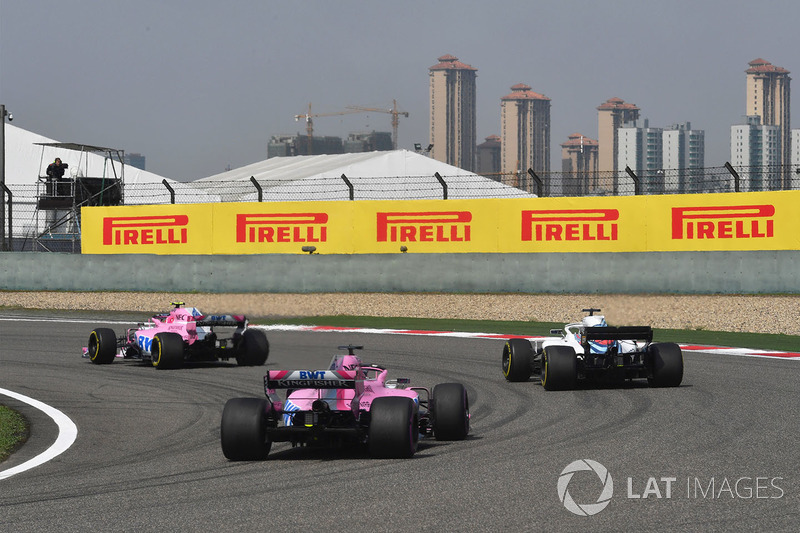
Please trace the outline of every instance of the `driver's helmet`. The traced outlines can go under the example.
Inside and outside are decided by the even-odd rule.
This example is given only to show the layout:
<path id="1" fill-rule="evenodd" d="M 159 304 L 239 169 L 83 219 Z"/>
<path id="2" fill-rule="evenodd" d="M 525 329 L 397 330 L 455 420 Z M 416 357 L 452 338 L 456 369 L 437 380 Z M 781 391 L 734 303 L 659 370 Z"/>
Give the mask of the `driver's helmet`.
<path id="1" fill-rule="evenodd" d="M 583 327 L 603 327 L 607 326 L 604 316 L 600 315 L 595 315 L 593 316 L 588 316 L 583 318 L 582 323 Z"/>
<path id="2" fill-rule="evenodd" d="M 354 355 L 337 355 L 334 356 L 330 366 L 330 370 L 337 370 L 356 371 L 361 365 L 361 361 L 359 357 Z"/>

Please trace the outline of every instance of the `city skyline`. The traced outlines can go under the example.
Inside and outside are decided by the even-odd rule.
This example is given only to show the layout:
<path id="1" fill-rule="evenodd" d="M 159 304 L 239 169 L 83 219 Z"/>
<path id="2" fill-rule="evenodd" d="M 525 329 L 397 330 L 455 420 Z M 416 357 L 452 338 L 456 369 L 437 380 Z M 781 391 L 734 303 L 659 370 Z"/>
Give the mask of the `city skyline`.
<path id="1" fill-rule="evenodd" d="M 189 9 L 175 0 L 95 5 L 87 0 L 69 5 L 52 0 L 19 3 L 0 0 L 0 100 L 14 115 L 14 124 L 54 139 L 116 147 L 146 156 L 149 170 L 173 179 L 195 179 L 265 159 L 270 136 L 303 133 L 305 125 L 293 119 L 312 104 L 314 112 L 333 113 L 355 106 L 391 109 L 393 99 L 409 116 L 399 118 L 399 148 L 429 143 L 429 68 L 442 54 L 450 54 L 476 68 L 476 142 L 501 132 L 501 98 L 520 82 L 551 99 L 550 168 L 560 169 L 560 145 L 577 132 L 594 139 L 598 137 L 597 107 L 614 96 L 638 106 L 642 117 L 659 126 L 688 122 L 706 133 L 706 166 L 722 166 L 730 155 L 730 126 L 742 122 L 745 110 L 745 71 L 752 60 L 760 57 L 789 71 L 798 69 L 794 53 L 800 43 L 793 21 L 800 17 L 800 4 L 782 0 L 761 5 L 738 1 L 610 2 L 510 2 L 482 3 L 409 1 L 402 7 L 349 1 L 296 4 L 245 2 L 234 5 L 198 4 Z M 315 119 L 315 134 L 345 136 L 356 131 L 392 131 L 389 113 L 358 113 Z M 800 125 L 797 105 L 791 123 Z"/>

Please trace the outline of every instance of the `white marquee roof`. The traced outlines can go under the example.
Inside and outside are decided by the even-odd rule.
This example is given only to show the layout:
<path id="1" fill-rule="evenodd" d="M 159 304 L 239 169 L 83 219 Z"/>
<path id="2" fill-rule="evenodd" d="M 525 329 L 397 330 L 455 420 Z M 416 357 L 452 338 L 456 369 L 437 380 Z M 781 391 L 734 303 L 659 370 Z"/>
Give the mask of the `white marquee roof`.
<path id="1" fill-rule="evenodd" d="M 112 171 L 102 151 L 112 149 L 75 143 L 62 143 L 7 123 L 5 123 L 5 178 L 7 186 L 20 185 L 36 185 L 38 178 L 46 176 L 46 168 L 57 156 L 69 165 L 70 171 L 77 170 L 80 175 L 95 177 L 113 177 L 121 172 L 117 160 Z M 164 177 L 126 164 L 124 168 L 125 204 L 170 203 L 170 193 L 163 184 Z M 176 202 L 185 203 L 190 200 L 181 200 L 181 196 L 192 198 L 192 202 L 214 202 L 220 200 L 218 196 L 203 194 L 185 183 L 166 179 L 176 193 Z"/>
<path id="2" fill-rule="evenodd" d="M 530 197 L 535 196 L 520 190 L 408 150 L 393 150 L 343 154 L 279 157 L 272 158 L 191 182 L 196 187 L 209 193 L 221 195 L 225 201 L 256 201 L 258 193 L 250 178 L 254 177 L 261 187 L 264 201 L 297 200 L 349 200 L 349 188 L 341 177 L 343 173 L 354 187 L 354 199 L 429 199 L 442 197 L 442 187 L 435 175 L 439 173 L 446 181 L 449 199 L 507 197 Z"/>

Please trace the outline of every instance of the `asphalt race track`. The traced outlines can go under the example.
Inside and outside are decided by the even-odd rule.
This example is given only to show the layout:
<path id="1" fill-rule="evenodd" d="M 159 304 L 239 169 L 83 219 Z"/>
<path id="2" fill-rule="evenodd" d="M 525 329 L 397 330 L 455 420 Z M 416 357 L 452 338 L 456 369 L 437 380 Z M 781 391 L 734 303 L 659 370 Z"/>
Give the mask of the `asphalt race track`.
<path id="1" fill-rule="evenodd" d="M 0 387 L 41 401 L 65 413 L 78 427 L 77 441 L 67 451 L 47 463 L 0 481 L 0 531 L 347 531 L 527 531 L 582 530 L 605 531 L 796 531 L 800 520 L 800 447 L 797 440 L 800 417 L 797 402 L 798 361 L 686 352 L 684 385 L 674 389 L 651 389 L 644 385 L 547 393 L 537 382 L 506 383 L 499 369 L 503 340 L 307 332 L 267 332 L 272 349 L 267 367 L 239 368 L 234 363 L 161 371 L 136 363 L 93 365 L 79 355 L 92 329 L 120 315 L 39 314 L 0 312 Z M 470 437 L 462 442 L 425 442 L 411 460 L 373 460 L 360 450 L 332 451 L 275 444 L 268 461 L 233 463 L 223 457 L 219 442 L 219 423 L 224 404 L 230 397 L 261 396 L 264 369 L 324 369 L 339 344 L 364 344 L 363 359 L 388 365 L 391 377 L 409 377 L 415 386 L 460 380 L 468 388 L 472 417 Z M 53 443 L 58 429 L 52 419 L 22 403 L 0 395 L 1 402 L 21 410 L 33 423 L 30 441 L 0 467 L 3 471 L 36 456 Z M 605 466 L 613 481 L 613 494 L 606 507 L 590 516 L 573 515 L 559 499 L 559 478 L 566 501 L 594 505 L 605 491 L 599 475 L 590 470 L 561 474 L 570 463 L 586 458 Z"/>

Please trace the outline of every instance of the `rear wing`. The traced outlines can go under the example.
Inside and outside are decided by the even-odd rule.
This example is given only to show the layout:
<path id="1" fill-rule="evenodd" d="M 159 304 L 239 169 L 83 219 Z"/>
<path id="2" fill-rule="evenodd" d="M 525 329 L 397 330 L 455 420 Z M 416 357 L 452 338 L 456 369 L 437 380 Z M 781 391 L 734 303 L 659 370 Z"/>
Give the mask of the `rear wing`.
<path id="1" fill-rule="evenodd" d="M 304 388 L 327 389 L 356 389 L 356 371 L 319 370 L 315 371 L 298 370 L 284 371 L 268 371 L 264 378 L 265 389 L 297 389 Z"/>
<path id="2" fill-rule="evenodd" d="M 588 327 L 584 328 L 581 338 L 581 344 L 585 344 L 590 341 L 609 340 L 615 341 L 626 340 L 637 340 L 649 343 L 653 340 L 653 332 L 651 326 L 624 326 L 618 327 L 601 326 L 597 327 Z"/>
<path id="3" fill-rule="evenodd" d="M 214 326 L 223 327 L 244 327 L 247 321 L 246 317 L 242 315 L 222 314 L 224 315 L 205 315 L 197 318 L 195 322 L 198 327 Z"/>

